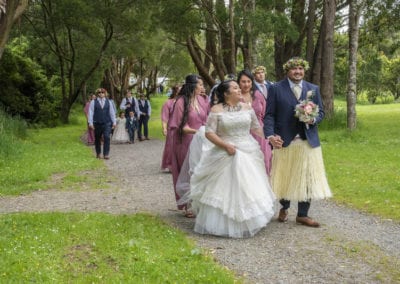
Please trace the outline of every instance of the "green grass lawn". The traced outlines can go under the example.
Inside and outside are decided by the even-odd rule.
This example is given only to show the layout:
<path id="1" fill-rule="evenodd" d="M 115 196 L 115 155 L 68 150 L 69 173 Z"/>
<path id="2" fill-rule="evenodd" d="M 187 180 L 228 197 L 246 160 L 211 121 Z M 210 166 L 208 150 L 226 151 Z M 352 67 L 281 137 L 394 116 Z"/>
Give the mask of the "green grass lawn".
<path id="1" fill-rule="evenodd" d="M 400 130 L 399 126 L 400 116 L 400 104 L 392 104 L 390 105 L 367 105 L 357 106 L 358 122 L 357 130 L 350 134 L 347 130 L 338 130 L 320 131 L 325 163 L 329 182 L 336 201 L 379 216 L 400 221 Z"/>
<path id="2" fill-rule="evenodd" d="M 19 147 L 18 155 L 5 160 L 0 157 L 0 195 L 15 195 L 26 192 L 49 188 L 51 177 L 58 174 L 64 175 L 63 186 L 70 181 L 85 181 L 90 176 L 81 175 L 81 171 L 90 171 L 105 168 L 102 162 L 93 158 L 92 150 L 81 142 L 79 138 L 84 130 L 84 119 L 80 118 L 78 124 L 73 124 L 54 128 L 38 129 L 40 130 L 32 129 L 28 131 L 29 139 L 22 141 L 17 141 L 15 147 Z"/>

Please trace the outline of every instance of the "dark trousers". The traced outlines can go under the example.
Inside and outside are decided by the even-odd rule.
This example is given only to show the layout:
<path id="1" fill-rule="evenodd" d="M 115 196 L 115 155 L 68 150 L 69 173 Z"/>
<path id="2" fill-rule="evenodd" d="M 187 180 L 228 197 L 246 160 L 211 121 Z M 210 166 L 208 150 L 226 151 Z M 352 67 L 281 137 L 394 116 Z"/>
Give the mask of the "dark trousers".
<path id="1" fill-rule="evenodd" d="M 298 202 L 298 209 L 297 216 L 300 217 L 307 217 L 310 206 L 310 201 L 306 201 L 302 202 Z M 286 210 L 290 208 L 290 201 L 288 200 L 282 199 L 279 201 L 282 206 L 283 207 L 281 208 Z"/>
<path id="2" fill-rule="evenodd" d="M 138 128 L 138 138 L 141 139 L 142 139 L 142 130 L 143 128 L 143 133 L 146 138 L 148 137 L 148 124 L 149 116 L 145 115 L 141 115 L 139 119 Z"/>
<path id="3" fill-rule="evenodd" d="M 96 123 L 94 124 L 95 130 L 94 129 L 95 135 L 95 146 L 96 154 L 99 155 L 101 154 L 101 142 L 102 136 L 104 141 L 103 148 L 103 154 L 104 156 L 108 156 L 110 151 L 110 140 L 112 125 L 112 123 L 106 123 L 102 124 Z"/>
<path id="4" fill-rule="evenodd" d="M 134 128 L 128 128 L 128 131 L 130 142 L 134 142 L 135 134 L 136 129 Z"/>

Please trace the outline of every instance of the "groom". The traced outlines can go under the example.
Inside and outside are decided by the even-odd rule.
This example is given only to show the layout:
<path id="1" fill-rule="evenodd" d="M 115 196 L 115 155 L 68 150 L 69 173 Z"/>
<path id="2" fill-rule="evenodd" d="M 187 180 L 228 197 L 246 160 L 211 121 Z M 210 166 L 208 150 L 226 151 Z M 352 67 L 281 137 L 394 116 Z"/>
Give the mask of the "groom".
<path id="1" fill-rule="evenodd" d="M 303 80 L 305 73 L 309 66 L 307 61 L 296 57 L 286 62 L 283 67 L 288 78 L 276 83 L 270 88 L 267 103 L 266 114 L 264 120 L 264 133 L 273 147 L 273 155 L 271 177 L 272 187 L 282 206 L 279 212 L 278 221 L 285 223 L 288 219 L 288 210 L 290 206 L 290 201 L 298 201 L 298 208 L 296 223 L 312 227 L 320 227 L 319 223 L 308 216 L 311 199 L 320 199 L 330 197 L 331 193 L 326 179 L 317 127 L 324 117 L 324 113 L 319 88 L 315 85 Z M 300 121 L 294 114 L 295 107 L 300 101 L 309 99 L 319 106 L 318 116 L 305 122 Z"/>

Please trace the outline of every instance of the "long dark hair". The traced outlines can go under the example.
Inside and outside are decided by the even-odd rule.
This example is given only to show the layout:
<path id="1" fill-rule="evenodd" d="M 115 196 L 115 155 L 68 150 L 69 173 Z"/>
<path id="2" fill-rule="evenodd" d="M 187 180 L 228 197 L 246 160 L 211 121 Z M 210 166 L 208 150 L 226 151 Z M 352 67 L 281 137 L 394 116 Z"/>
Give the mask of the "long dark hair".
<path id="1" fill-rule="evenodd" d="M 237 80 L 238 85 L 240 86 L 240 80 L 242 76 L 245 76 L 249 78 L 252 82 L 252 86 L 250 92 L 250 94 L 253 100 L 255 96 L 254 94 L 255 92 L 255 80 L 253 75 L 251 71 L 247 69 L 244 69 L 238 73 Z"/>
<path id="2" fill-rule="evenodd" d="M 197 87 L 198 81 L 201 77 L 195 74 L 191 74 L 191 75 L 186 76 L 184 85 L 182 87 L 179 93 L 175 103 L 180 99 L 184 99 L 184 107 L 183 116 L 180 124 L 178 130 L 179 135 L 181 140 L 182 140 L 183 134 L 183 128 L 187 122 L 190 105 L 190 101 L 191 99 L 194 95 L 194 91 Z"/>
<path id="3" fill-rule="evenodd" d="M 210 102 L 212 106 L 219 103 L 225 103 L 225 98 L 224 94 L 228 91 L 230 87 L 230 83 L 235 80 L 230 79 L 232 80 L 226 80 L 220 83 L 214 90 L 212 96 L 214 99 Z"/>

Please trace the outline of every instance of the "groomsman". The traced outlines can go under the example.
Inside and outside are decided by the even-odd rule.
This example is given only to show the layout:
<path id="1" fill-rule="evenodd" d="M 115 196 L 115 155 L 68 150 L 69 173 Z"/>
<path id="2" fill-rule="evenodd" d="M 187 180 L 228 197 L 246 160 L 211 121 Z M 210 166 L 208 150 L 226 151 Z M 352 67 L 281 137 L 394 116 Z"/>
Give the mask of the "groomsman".
<path id="1" fill-rule="evenodd" d="M 101 143 L 102 137 L 104 141 L 103 148 L 103 153 L 104 159 L 109 159 L 111 130 L 115 127 L 116 123 L 116 115 L 113 107 L 110 101 L 106 97 L 106 90 L 103 88 L 98 88 L 96 92 L 97 99 L 91 101 L 89 108 L 89 113 L 88 122 L 90 128 L 94 129 L 95 137 L 95 143 L 96 157 L 101 158 Z"/>
<path id="2" fill-rule="evenodd" d="M 263 95 L 265 99 L 267 99 L 268 93 L 269 88 L 271 87 L 273 83 L 269 81 L 266 80 L 266 69 L 265 67 L 260 65 L 254 68 L 253 73 L 255 81 L 256 87 Z"/>
<path id="3" fill-rule="evenodd" d="M 146 99 L 144 94 L 141 93 L 138 102 L 140 112 L 139 113 L 138 134 L 139 141 L 150 140 L 148 136 L 148 122 L 151 115 L 151 107 L 150 102 Z M 143 138 L 143 134 L 144 136 L 146 138 Z"/>
<path id="4" fill-rule="evenodd" d="M 125 116 L 128 120 L 129 116 L 129 112 L 131 111 L 134 111 L 136 118 L 139 114 L 139 106 L 136 98 L 132 96 L 132 92 L 129 90 L 127 90 L 126 95 L 126 97 L 122 100 L 120 105 L 120 109 L 125 111 Z"/>

